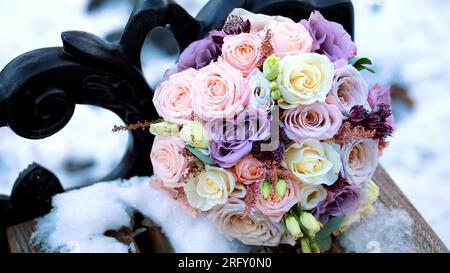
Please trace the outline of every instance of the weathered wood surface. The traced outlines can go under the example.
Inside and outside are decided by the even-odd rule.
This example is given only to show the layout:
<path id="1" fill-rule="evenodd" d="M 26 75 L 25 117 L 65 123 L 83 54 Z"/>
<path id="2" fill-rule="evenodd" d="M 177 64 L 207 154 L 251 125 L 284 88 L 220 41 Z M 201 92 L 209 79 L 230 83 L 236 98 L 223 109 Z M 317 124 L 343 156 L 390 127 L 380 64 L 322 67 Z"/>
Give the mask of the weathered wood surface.
<path id="1" fill-rule="evenodd" d="M 387 208 L 394 209 L 396 208 L 405 210 L 414 221 L 414 243 L 417 247 L 417 252 L 424 253 L 441 253 L 448 252 L 447 248 L 427 223 L 385 171 L 383 167 L 379 166 L 373 179 L 380 188 L 380 196 L 379 201 L 384 204 Z M 108 232 L 107 235 L 111 236 L 128 245 L 133 244 L 137 252 L 154 253 L 167 253 L 173 251 L 168 240 L 161 231 L 159 227 L 155 226 L 150 220 L 145 218 L 140 221 L 140 227 L 133 232 L 129 229 L 123 229 L 117 232 Z M 30 244 L 29 240 L 36 222 L 29 222 L 11 227 L 7 230 L 10 250 L 14 253 L 26 253 L 39 252 L 38 248 Z M 339 253 L 344 252 L 340 245 L 334 240 L 330 252 Z"/>

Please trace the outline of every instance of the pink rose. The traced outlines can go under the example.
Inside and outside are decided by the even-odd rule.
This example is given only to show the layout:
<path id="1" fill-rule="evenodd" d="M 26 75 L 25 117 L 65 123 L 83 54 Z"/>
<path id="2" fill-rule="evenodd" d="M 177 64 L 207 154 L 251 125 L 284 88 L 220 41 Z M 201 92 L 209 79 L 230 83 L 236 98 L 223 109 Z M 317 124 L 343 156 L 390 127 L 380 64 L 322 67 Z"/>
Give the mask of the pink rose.
<path id="1" fill-rule="evenodd" d="M 333 82 L 332 88 L 327 98 L 327 102 L 337 105 L 344 114 L 348 115 L 352 107 L 357 105 L 361 105 L 370 112 L 371 108 L 368 102 L 368 96 L 369 92 L 367 83 L 366 82 L 361 75 L 359 71 L 355 69 L 352 65 L 347 65 L 341 66 L 340 61 L 334 64 L 336 66 Z"/>
<path id="2" fill-rule="evenodd" d="M 281 58 L 287 55 L 297 55 L 301 53 L 310 53 L 312 50 L 312 46 L 313 40 L 308 31 L 304 26 L 298 23 L 282 22 L 273 22 L 267 26 L 267 29 L 271 30 L 272 36 L 271 42 L 274 52 L 274 54 Z"/>
<path id="3" fill-rule="evenodd" d="M 188 160 L 181 153 L 185 146 L 184 142 L 180 138 L 172 136 L 162 137 L 157 135 L 154 140 L 152 149 L 150 155 L 154 173 L 162 182 L 165 187 L 172 188 L 182 187 L 181 179 L 187 170 L 188 164 Z"/>
<path id="4" fill-rule="evenodd" d="M 166 194 L 169 198 L 173 199 L 178 206 L 187 214 L 193 217 L 197 216 L 200 212 L 200 211 L 190 206 L 187 200 L 186 195 L 183 188 L 168 188 L 164 186 L 162 180 L 158 178 L 154 178 L 150 183 L 150 186 L 157 190 L 158 190 Z"/>
<path id="5" fill-rule="evenodd" d="M 229 35 L 224 38 L 224 43 L 222 47 L 222 55 L 223 59 L 234 67 L 242 72 L 244 76 L 247 76 L 257 65 L 261 58 L 262 54 L 260 47 L 262 43 L 260 37 L 254 34 L 242 33 L 238 35 Z"/>
<path id="6" fill-rule="evenodd" d="M 230 16 L 232 15 L 240 17 L 245 21 L 248 20 L 250 21 L 251 25 L 250 33 L 256 33 L 264 30 L 266 26 L 273 22 L 286 22 L 295 23 L 290 18 L 282 16 L 271 16 L 263 14 L 256 14 L 241 8 L 236 8 L 231 12 Z"/>
<path id="7" fill-rule="evenodd" d="M 191 91 L 197 72 L 195 69 L 189 69 L 172 75 L 165 81 L 158 86 L 153 97 L 153 102 L 159 115 L 167 121 L 179 124 L 183 124 L 190 120 L 193 112 L 192 106 Z"/>
<path id="8" fill-rule="evenodd" d="M 205 67 L 200 69 L 195 81 L 192 92 L 193 104 L 193 109 L 196 116 L 205 121 L 223 118 L 231 118 L 243 111 L 249 100 L 251 92 L 246 81 L 245 81 L 241 72 L 226 62 L 221 61 L 212 63 Z"/>
<path id="9" fill-rule="evenodd" d="M 243 184 L 248 185 L 252 184 L 256 182 L 260 182 L 264 178 L 265 170 L 263 164 L 252 156 L 253 155 L 249 154 L 241 159 L 234 167 L 233 170 L 236 176 L 237 180 Z"/>
<path id="10" fill-rule="evenodd" d="M 281 125 L 289 138 L 297 142 L 301 142 L 306 139 L 311 138 L 318 140 L 330 139 L 338 132 L 343 120 L 343 116 L 340 110 L 334 105 L 321 102 L 317 102 L 310 105 L 301 105 L 293 109 L 287 110 L 283 112 L 281 119 L 282 124 Z"/>
<path id="11" fill-rule="evenodd" d="M 284 197 L 278 196 L 274 190 L 266 200 L 261 196 L 258 200 L 255 207 L 264 215 L 273 222 L 276 223 L 280 222 L 284 214 L 288 211 L 295 205 L 300 202 L 300 186 L 298 182 L 295 178 L 291 178 L 287 180 L 286 179 L 287 185 Z"/>

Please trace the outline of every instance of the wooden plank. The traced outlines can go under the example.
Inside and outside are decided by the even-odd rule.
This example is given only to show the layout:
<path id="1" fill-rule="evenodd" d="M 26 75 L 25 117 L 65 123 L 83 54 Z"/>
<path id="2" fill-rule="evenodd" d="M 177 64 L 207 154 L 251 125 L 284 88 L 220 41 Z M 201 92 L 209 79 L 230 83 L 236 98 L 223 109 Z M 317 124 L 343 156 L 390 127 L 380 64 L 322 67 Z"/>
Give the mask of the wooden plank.
<path id="1" fill-rule="evenodd" d="M 373 179 L 380 189 L 380 194 L 379 201 L 390 209 L 398 208 L 406 211 L 414 221 L 414 244 L 418 247 L 417 251 L 423 253 L 445 253 L 449 252 L 447 248 L 436 234 L 403 193 L 386 172 L 382 166 L 378 166 Z M 142 252 L 165 253 L 174 251 L 170 245 L 168 238 L 162 233 L 160 228 L 156 226 L 148 219 L 143 219 L 139 232 L 132 232 L 128 229 L 117 232 L 108 232 L 108 235 L 112 236 L 127 244 L 133 243 L 138 251 L 140 247 Z M 7 229 L 7 235 L 11 252 L 16 253 L 31 253 L 41 251 L 28 243 L 35 225 L 35 221 L 31 221 Z M 334 239 L 330 252 L 337 253 L 345 252 Z M 281 248 L 274 252 L 295 252 L 295 249 L 287 250 L 289 249 Z"/>
<path id="2" fill-rule="evenodd" d="M 415 244 L 418 248 L 417 251 L 421 253 L 449 253 L 448 249 L 442 241 L 436 234 L 422 216 L 407 198 L 391 178 L 382 166 L 379 165 L 376 171 L 373 179 L 380 189 L 380 194 L 379 201 L 384 204 L 387 208 L 396 209 L 394 208 L 405 210 L 414 221 L 414 236 Z"/>

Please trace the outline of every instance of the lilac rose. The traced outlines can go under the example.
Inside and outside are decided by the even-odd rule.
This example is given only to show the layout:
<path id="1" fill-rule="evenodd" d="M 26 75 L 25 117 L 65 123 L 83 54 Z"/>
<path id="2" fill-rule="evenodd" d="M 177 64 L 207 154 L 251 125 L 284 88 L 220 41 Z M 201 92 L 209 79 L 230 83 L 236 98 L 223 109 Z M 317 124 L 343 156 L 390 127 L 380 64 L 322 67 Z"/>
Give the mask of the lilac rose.
<path id="1" fill-rule="evenodd" d="M 369 182 L 373 175 L 376 169 L 378 162 L 378 140 L 370 139 L 361 139 L 345 145 L 342 147 L 340 152 L 343 165 L 343 170 L 344 178 L 351 184 L 356 185 L 360 185 L 364 183 Z"/>
<path id="2" fill-rule="evenodd" d="M 322 16 L 320 12 L 316 11 L 310 15 L 309 20 L 303 20 L 300 22 L 310 33 L 313 39 L 313 50 L 317 53 L 326 55 L 333 62 L 334 62 L 340 59 L 349 59 L 357 55 L 357 50 L 356 46 L 348 32 L 344 29 L 342 25 L 334 22 L 329 21 Z"/>
<path id="3" fill-rule="evenodd" d="M 244 112 L 242 112 L 231 119 L 217 119 L 206 123 L 205 127 L 213 140 L 218 141 L 261 141 L 266 140 L 270 137 L 271 121 L 269 116 L 266 111 L 254 109 L 250 109 Z"/>
<path id="4" fill-rule="evenodd" d="M 357 208 L 361 200 L 362 192 L 360 188 L 356 186 L 353 186 L 347 183 L 344 178 L 340 177 L 333 185 L 327 187 L 328 193 L 327 198 L 320 203 L 313 211 L 314 216 L 321 222 L 326 225 L 330 217 L 336 217 L 348 215 L 354 212 Z"/>
<path id="5" fill-rule="evenodd" d="M 234 166 L 238 161 L 246 155 L 250 153 L 252 149 L 252 141 L 212 141 L 210 144 L 210 157 L 214 163 L 223 168 L 230 168 Z"/>
<path id="6" fill-rule="evenodd" d="M 199 69 L 206 66 L 213 61 L 217 60 L 217 59 L 221 54 L 221 49 L 223 41 L 223 37 L 225 37 L 225 33 L 221 31 L 214 30 L 209 33 L 207 37 L 201 40 L 196 41 L 189 45 L 181 54 L 177 65 L 178 71 L 182 71 L 190 68 Z"/>
<path id="7" fill-rule="evenodd" d="M 351 65 L 345 64 L 342 62 L 336 62 L 332 88 L 327 98 L 327 102 L 334 104 L 341 110 L 344 115 L 348 115 L 353 106 L 361 105 L 370 112 L 371 108 L 368 101 L 369 92 L 368 85 L 358 70 Z"/>

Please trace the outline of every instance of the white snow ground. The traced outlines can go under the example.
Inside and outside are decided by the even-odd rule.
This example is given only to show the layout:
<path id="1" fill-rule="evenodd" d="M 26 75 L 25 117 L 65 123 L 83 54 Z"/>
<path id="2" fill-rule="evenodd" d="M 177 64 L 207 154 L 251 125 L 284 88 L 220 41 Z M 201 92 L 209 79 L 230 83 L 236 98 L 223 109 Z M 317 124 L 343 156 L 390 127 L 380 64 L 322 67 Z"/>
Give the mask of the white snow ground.
<path id="1" fill-rule="evenodd" d="M 446 0 L 399 0 L 393 1 L 355 0 L 356 24 L 356 38 L 360 55 L 370 57 L 376 65 L 377 76 L 367 75 L 371 82 L 378 81 L 384 84 L 397 82 L 407 85 L 417 105 L 412 112 L 401 112 L 396 134 L 381 161 L 390 174 L 447 245 L 450 246 L 450 217 L 450 183 L 448 179 L 450 172 L 450 144 L 447 140 L 450 118 L 450 94 L 449 61 L 450 37 L 447 33 L 447 27 L 450 23 L 450 2 Z M 88 107 L 78 107 L 74 118 L 64 130 L 50 139 L 37 141 L 22 140 L 5 128 L 0 129 L 0 193 L 8 194 L 16 175 L 31 162 L 36 161 L 55 171 L 66 187 L 78 185 L 90 177 L 98 178 L 107 173 L 120 159 L 126 144 L 126 134 L 110 134 L 112 126 L 121 122 L 113 114 Z M 32 1 L 20 0 L 1 0 L 0 5 L 0 67 L 19 54 L 35 48 L 60 45 L 59 33 L 69 29 L 85 30 L 101 36 L 125 24 L 130 10 L 118 2 L 93 15 L 85 15 L 84 10 L 87 0 L 69 0 L 65 1 L 51 0 Z M 81 159 L 93 158 L 98 164 L 91 170 L 75 175 L 66 172 L 61 164 L 64 160 L 74 156 Z M 181 4 L 188 6 L 191 13 L 195 14 L 204 1 L 180 0 Z M 154 71 L 148 64 L 144 69 L 149 81 L 154 84 L 160 71 Z M 170 67 L 173 59 L 155 58 L 145 54 L 157 61 L 159 69 Z M 382 6 L 376 11 L 369 4 L 380 2 Z M 98 138 L 109 145 L 98 146 Z"/>

